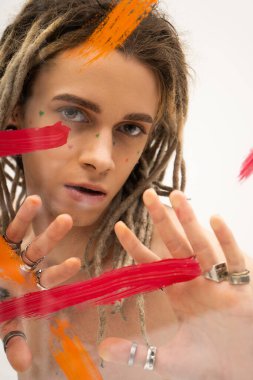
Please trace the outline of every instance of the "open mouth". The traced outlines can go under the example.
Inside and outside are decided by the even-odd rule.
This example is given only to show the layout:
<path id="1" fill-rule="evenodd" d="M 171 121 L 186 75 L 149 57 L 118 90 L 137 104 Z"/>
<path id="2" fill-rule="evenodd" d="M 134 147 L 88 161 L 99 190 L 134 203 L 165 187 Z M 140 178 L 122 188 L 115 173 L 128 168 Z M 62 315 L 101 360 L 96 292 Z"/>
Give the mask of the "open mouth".
<path id="1" fill-rule="evenodd" d="M 105 195 L 105 193 L 100 191 L 98 191 L 83 187 L 79 186 L 76 186 L 66 185 L 64 186 L 70 189 L 75 190 L 79 192 L 84 194 L 88 194 L 94 196 L 98 196 Z"/>

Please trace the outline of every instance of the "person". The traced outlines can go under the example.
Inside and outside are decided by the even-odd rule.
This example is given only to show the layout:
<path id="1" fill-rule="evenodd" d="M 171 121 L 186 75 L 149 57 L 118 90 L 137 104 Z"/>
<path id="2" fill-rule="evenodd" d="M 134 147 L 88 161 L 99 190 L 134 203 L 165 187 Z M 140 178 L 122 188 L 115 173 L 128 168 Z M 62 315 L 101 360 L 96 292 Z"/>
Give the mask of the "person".
<path id="1" fill-rule="evenodd" d="M 21 243 L 21 256 L 26 266 L 35 273 L 38 285 L 47 289 L 66 283 L 84 280 L 108 270 L 136 263 L 149 262 L 163 258 L 196 256 L 204 275 L 191 282 L 177 285 L 145 295 L 140 295 L 109 306 L 96 308 L 69 308 L 57 313 L 57 317 L 68 319 L 74 331 L 81 339 L 98 367 L 102 358 L 105 365 L 99 369 L 104 379 L 161 379 L 239 379 L 250 380 L 252 371 L 251 357 L 253 298 L 247 268 L 251 269 L 252 263 L 241 251 L 224 221 L 218 215 L 211 218 L 212 233 L 207 233 L 199 223 L 183 192 L 185 188 L 185 165 L 183 157 L 183 128 L 187 117 L 188 99 L 188 68 L 178 33 L 156 6 L 126 40 L 110 54 L 84 66 L 84 57 L 72 55 L 74 49 L 88 39 L 117 3 L 105 0 L 28 0 L 14 21 L 7 27 L 0 42 L 1 50 L 1 129 L 39 128 L 61 121 L 70 128 L 68 143 L 60 148 L 37 151 L 20 156 L 3 158 L 0 167 L 1 184 L 0 191 L 2 235 L 17 251 Z M 11 320 L 1 325 L 1 335 L 9 362 L 17 372 L 20 380 L 65 379 L 64 374 L 53 359 L 49 344 L 50 337 L 49 318 L 38 320 Z M 172 186 L 166 186 L 162 183 L 167 166 L 172 160 L 173 166 Z M 5 289 L 1 280 L 2 300 L 16 294 L 13 289 Z M 157 196 L 170 196 L 171 208 L 165 207 Z M 217 264 L 226 261 L 227 268 L 219 272 Z M 145 365 L 150 371 L 143 371 Z"/>

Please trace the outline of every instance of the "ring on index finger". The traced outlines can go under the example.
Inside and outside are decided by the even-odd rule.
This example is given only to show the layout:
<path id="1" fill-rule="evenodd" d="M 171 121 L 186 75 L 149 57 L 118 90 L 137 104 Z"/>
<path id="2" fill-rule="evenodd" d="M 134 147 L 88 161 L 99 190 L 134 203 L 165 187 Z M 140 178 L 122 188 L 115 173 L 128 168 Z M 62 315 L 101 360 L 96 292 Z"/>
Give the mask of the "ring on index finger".
<path id="1" fill-rule="evenodd" d="M 18 254 L 20 253 L 20 252 L 22 241 L 18 242 L 19 243 L 14 242 L 8 238 L 6 234 L 2 235 L 2 236 L 5 241 L 11 248 L 13 250 Z"/>
<path id="2" fill-rule="evenodd" d="M 27 252 L 30 246 L 30 244 L 28 244 L 25 249 L 21 251 L 20 256 L 24 264 L 21 267 L 24 271 L 29 272 L 33 270 L 43 261 L 45 257 L 42 257 L 36 261 L 34 261 L 30 260 L 27 256 Z"/>

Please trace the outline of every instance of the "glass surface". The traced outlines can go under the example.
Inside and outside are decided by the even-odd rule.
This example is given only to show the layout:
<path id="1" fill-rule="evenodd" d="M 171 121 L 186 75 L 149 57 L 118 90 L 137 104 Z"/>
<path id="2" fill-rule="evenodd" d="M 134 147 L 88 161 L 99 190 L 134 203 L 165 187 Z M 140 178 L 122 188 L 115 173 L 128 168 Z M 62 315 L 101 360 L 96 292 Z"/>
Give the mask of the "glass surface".
<path id="1" fill-rule="evenodd" d="M 11 324 L 2 325 L 1 339 L 10 331 L 25 331 L 27 345 L 19 337 L 9 341 L 7 351 L 10 360 L 16 369 L 23 368 L 31 350 L 32 358 L 30 369 L 18 374 L 9 364 L 3 349 L 0 353 L 0 378 L 9 380 L 84 379 L 169 379 L 173 380 L 232 379 L 252 380 L 252 285 L 247 283 L 252 266 L 252 175 L 241 183 L 238 178 L 241 165 L 252 147 L 252 121 L 251 102 L 252 72 L 251 23 L 248 18 L 253 7 L 248 1 L 242 9 L 225 1 L 222 5 L 215 1 L 210 4 L 171 1 L 162 3 L 179 33 L 187 61 L 194 71 L 194 80 L 190 81 L 190 108 L 184 132 L 184 156 L 187 166 L 186 198 L 178 192 L 168 196 L 169 189 L 157 184 L 160 178 L 157 172 L 152 181 L 152 167 L 158 166 L 162 152 L 161 146 L 151 151 L 161 130 L 155 122 L 159 105 L 160 91 L 154 69 L 141 60 L 113 49 L 101 57 L 106 41 L 107 30 L 97 36 L 101 45 L 83 45 L 85 51 L 64 49 L 45 64 L 50 38 L 44 40 L 36 56 L 42 65 L 29 83 L 23 73 L 28 69 L 28 63 L 14 67 L 21 67 L 18 78 L 11 72 L 1 87 L 3 115 L 7 109 L 22 78 L 26 80 L 25 101 L 13 106 L 13 111 L 0 128 L 12 130 L 0 136 L 7 144 L 2 144 L 0 210 L 2 229 L 13 241 L 23 240 L 17 256 L 1 238 L 0 275 L 0 321 L 5 323 L 11 314 Z M 13 1 L 0 4 L 2 31 L 22 5 L 24 1 Z M 229 273 L 239 273 L 230 278 L 226 272 L 222 282 L 212 281 L 212 265 L 227 261 Z M 134 272 L 139 264 L 157 263 L 161 259 L 171 259 L 167 278 L 158 266 Z M 167 164 L 163 185 L 172 186 L 175 151 Z M 21 142 L 10 145 L 15 132 L 20 132 L 19 139 L 25 130 L 34 143 L 26 141 L 20 153 Z M 233 232 L 216 216 L 209 225 L 210 215 L 221 213 Z M 13 90 L 4 103 L 4 91 L 14 82 Z M 44 2 L 37 1 L 41 14 L 45 11 Z M 150 187 L 154 188 L 161 197 L 156 197 L 153 191 L 144 191 Z M 232 280 L 246 283 L 241 285 L 231 285 Z M 147 181 L 143 189 L 141 179 Z M 145 368 L 154 365 L 154 371 Z M 179 175 L 179 188 L 183 171 Z M 34 36 L 27 46 L 32 46 Z M 173 141 L 170 134 L 166 141 Z"/>

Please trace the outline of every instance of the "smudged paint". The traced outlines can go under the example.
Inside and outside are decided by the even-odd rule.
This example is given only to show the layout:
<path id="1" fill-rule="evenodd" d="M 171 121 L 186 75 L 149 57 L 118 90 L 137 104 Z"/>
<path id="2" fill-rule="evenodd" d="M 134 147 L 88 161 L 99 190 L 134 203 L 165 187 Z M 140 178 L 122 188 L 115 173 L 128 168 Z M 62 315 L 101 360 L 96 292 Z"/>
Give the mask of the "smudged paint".
<path id="1" fill-rule="evenodd" d="M 122 45 L 129 36 L 137 27 L 146 16 L 151 12 L 152 8 L 157 2 L 157 0 L 123 0 L 117 5 L 116 5 L 108 16 L 98 27 L 86 42 L 80 46 L 71 50 L 71 52 L 64 53 L 69 57 L 78 56 L 84 57 L 87 63 L 91 63 L 102 57 L 106 56 L 119 46 Z"/>
<path id="2" fill-rule="evenodd" d="M 24 272 L 21 268 L 23 264 L 24 264 L 22 260 L 14 250 L 12 250 L 8 243 L 4 239 L 0 234 L 0 278 L 9 283 L 15 283 L 21 285 L 23 289 L 30 290 L 36 285 L 36 281 L 34 276 L 32 272 L 30 273 Z"/>
<path id="3" fill-rule="evenodd" d="M 97 135 L 96 133 L 96 138 L 99 138 L 100 136 L 99 132 Z"/>
<path id="4" fill-rule="evenodd" d="M 239 180 L 241 181 L 248 178 L 252 173 L 253 175 L 253 149 L 252 149 L 249 154 L 244 161 L 241 167 L 239 176 Z"/>
<path id="5" fill-rule="evenodd" d="M 167 259 L 154 262 L 125 267 L 107 272 L 98 277 L 89 280 L 62 286 L 39 292 L 35 292 L 27 294 L 21 297 L 8 300 L 0 304 L 0 322 L 19 317 L 23 317 L 27 318 L 36 317 L 40 318 L 65 308 L 83 303 L 89 306 L 94 306 L 113 303 L 118 300 L 140 293 L 150 292 L 179 282 L 189 281 L 197 277 L 202 273 L 199 265 L 194 257 L 180 259 Z"/>
<path id="6" fill-rule="evenodd" d="M 43 111 L 39 111 L 39 115 L 42 116 L 46 115 L 45 114 L 45 112 Z"/>
<path id="7" fill-rule="evenodd" d="M 12 250 L 8 243 L 7 243 L 4 239 L 0 234 L 0 253 L 1 257 L 0 266 L 0 278 L 6 280 L 10 280 L 15 282 L 19 284 L 24 284 L 25 282 L 25 278 L 21 271 L 20 267 L 23 263 L 21 259 L 16 253 L 16 252 Z"/>
<path id="8" fill-rule="evenodd" d="M 19 130 L 0 131 L 0 157 L 21 154 L 35 151 L 40 150 L 45 150 L 59 147 L 66 144 L 70 128 L 64 125 L 60 122 L 59 122 L 51 126 L 46 126 L 42 128 L 34 128 Z"/>
<path id="9" fill-rule="evenodd" d="M 51 348 L 53 356 L 56 361 L 66 376 L 68 380 L 84 379 L 87 380 L 102 380 L 102 377 L 99 371 L 88 352 L 77 335 L 71 336 L 68 335 L 70 328 L 69 322 L 65 320 L 55 320 L 53 324 L 51 324 L 50 329 L 52 334 L 57 340 L 60 345 L 60 350 L 54 343 L 52 339 L 51 344 Z"/>

